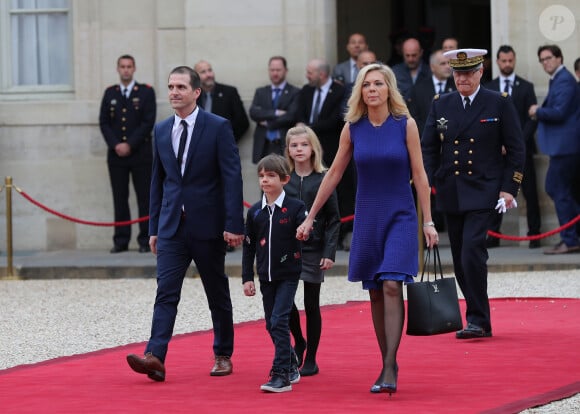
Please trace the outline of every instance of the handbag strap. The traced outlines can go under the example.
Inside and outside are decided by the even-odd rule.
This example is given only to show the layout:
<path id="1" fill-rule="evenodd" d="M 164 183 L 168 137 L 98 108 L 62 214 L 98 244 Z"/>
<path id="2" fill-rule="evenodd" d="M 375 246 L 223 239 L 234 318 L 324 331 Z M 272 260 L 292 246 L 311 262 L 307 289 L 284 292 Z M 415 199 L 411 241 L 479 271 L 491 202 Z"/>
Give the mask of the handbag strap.
<path id="1" fill-rule="evenodd" d="M 429 263 L 430 259 L 431 249 L 435 250 L 434 251 L 433 256 L 433 270 L 434 278 L 436 281 L 438 274 L 441 279 L 443 278 L 442 265 L 439 250 L 437 245 L 435 245 L 431 248 L 427 249 L 420 281 L 422 282 L 424 281 L 425 269 L 427 269 L 427 281 L 431 280 L 430 279 L 430 272 L 431 274 Z"/>

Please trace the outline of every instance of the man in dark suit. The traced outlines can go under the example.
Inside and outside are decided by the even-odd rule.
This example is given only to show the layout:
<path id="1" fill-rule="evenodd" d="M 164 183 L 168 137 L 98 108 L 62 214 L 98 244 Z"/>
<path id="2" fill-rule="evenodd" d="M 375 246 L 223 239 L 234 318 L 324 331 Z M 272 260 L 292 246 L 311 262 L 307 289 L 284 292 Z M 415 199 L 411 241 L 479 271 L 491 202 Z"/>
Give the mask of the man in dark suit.
<path id="1" fill-rule="evenodd" d="M 250 118 L 257 123 L 254 135 L 252 161 L 256 164 L 265 156 L 271 153 L 284 154 L 286 132 L 290 127 L 295 126 L 299 89 L 286 81 L 287 67 L 286 59 L 280 55 L 269 58 L 268 71 L 271 84 L 256 89 L 250 109 Z"/>
<path id="2" fill-rule="evenodd" d="M 202 60 L 195 64 L 194 69 L 199 74 L 201 81 L 202 93 L 198 101 L 199 106 L 207 112 L 213 113 L 227 119 L 231 122 L 235 139 L 237 143 L 249 128 L 249 120 L 240 97 L 237 89 L 232 86 L 215 82 L 215 76 L 211 64 L 206 61 Z"/>
<path id="3" fill-rule="evenodd" d="M 168 83 L 169 101 L 176 114 L 155 125 L 154 153 L 151 190 L 150 225 L 150 248 L 157 257 L 157 288 L 150 339 L 145 349 L 144 357 L 132 354 L 126 356 L 130 367 L 156 381 L 165 381 L 165 361 L 168 344 L 171 339 L 183 282 L 188 267 L 194 260 L 206 293 L 213 324 L 215 364 L 209 375 L 222 376 L 232 374 L 231 358 L 234 338 L 232 311 L 228 279 L 225 273 L 225 245 L 241 245 L 244 231 L 241 165 L 238 151 L 229 121 L 201 109 L 195 104 L 201 92 L 199 75 L 190 67 L 180 66 L 171 71 Z"/>
<path id="4" fill-rule="evenodd" d="M 432 73 L 432 77 L 426 77 L 418 80 L 412 88 L 406 100 L 410 112 L 417 124 L 419 132 L 422 133 L 424 128 L 425 122 L 429 113 L 433 97 L 437 94 L 441 94 L 454 91 L 456 90 L 448 57 L 444 57 L 442 50 L 435 50 L 430 57 L 430 68 Z"/>
<path id="5" fill-rule="evenodd" d="M 511 46 L 503 45 L 497 50 L 496 61 L 501 75 L 483 86 L 489 89 L 510 94 L 518 114 L 526 147 L 526 155 L 524 169 L 524 178 L 521 186 L 526 202 L 526 206 L 528 229 L 528 236 L 540 234 L 541 218 L 537 188 L 536 172 L 534 162 L 534 155 L 536 151 L 535 134 L 537 123 L 528 116 L 528 109 L 537 102 L 533 84 L 518 76 L 514 72 L 516 61 L 515 51 Z M 497 213 L 489 229 L 499 233 L 502 220 L 502 213 Z M 497 238 L 488 236 L 487 244 L 488 248 L 497 247 L 501 241 Z M 530 248 L 537 248 L 541 245 L 539 240 L 532 240 L 528 243 Z"/>
<path id="6" fill-rule="evenodd" d="M 313 59 L 307 64 L 306 75 L 308 82 L 300 91 L 297 118 L 298 122 L 307 125 L 312 128 L 320 140 L 323 151 L 323 160 L 326 166 L 331 166 L 338 149 L 339 139 L 344 122 L 344 105 L 345 87 L 330 77 L 330 65 L 322 59 Z M 342 217 L 353 215 L 356 190 L 355 171 L 352 161 L 345 171 L 341 181 L 337 187 L 337 194 L 340 213 Z M 352 232 L 352 220 L 342 224 L 339 239 L 339 245 L 348 249 L 350 245 L 349 241 L 344 239 Z"/>
<path id="7" fill-rule="evenodd" d="M 405 40 L 402 47 L 404 61 L 392 67 L 392 69 L 396 77 L 397 82 L 397 86 L 402 96 L 406 99 L 411 90 L 412 86 L 423 79 L 429 79 L 431 76 L 431 72 L 428 66 L 423 61 L 423 50 L 419 41 L 415 38 L 410 38 Z"/>
<path id="8" fill-rule="evenodd" d="M 546 176 L 545 188 L 547 193 L 553 200 L 560 225 L 564 225 L 580 214 L 580 204 L 574 198 L 573 193 L 574 183 L 580 163 L 580 89 L 571 73 L 564 67 L 562 51 L 557 45 L 545 45 L 538 48 L 538 58 L 544 70 L 550 77 L 548 93 L 541 107 L 534 105 L 529 109 L 529 115 L 538 121 L 538 143 L 541 150 L 551 158 Z M 546 254 L 562 254 L 580 251 L 580 238 L 576 230 L 573 226 L 560 231 L 561 241 L 554 247 L 543 252 Z"/>
<path id="9" fill-rule="evenodd" d="M 146 217 L 149 213 L 149 190 L 151 177 L 152 150 L 151 145 L 151 133 L 156 117 L 156 101 L 154 89 L 150 85 L 138 83 L 133 78 L 136 67 L 134 58 L 129 55 L 123 55 L 117 59 L 117 71 L 120 77 L 120 84 L 112 85 L 106 89 L 101 103 L 99 121 L 101 132 L 108 146 L 108 154 L 107 159 L 114 204 L 114 218 L 116 222 L 131 221 L 129 203 L 129 182 L 131 176 L 136 195 L 139 217 Z M 115 226 L 113 240 L 114 244 L 111 253 L 127 251 L 131 236 L 131 226 Z M 137 239 L 140 252 L 149 252 L 148 221 L 140 221 Z"/>
<path id="10" fill-rule="evenodd" d="M 431 183 L 437 190 L 436 197 L 438 209 L 445 213 L 456 278 L 466 300 L 466 312 L 467 326 L 455 334 L 458 339 L 482 338 L 492 336 L 489 302 L 487 292 L 487 260 L 486 235 L 495 206 L 503 199 L 506 208 L 514 207 L 514 201 L 521 183 L 525 149 L 517 114 L 508 94 L 503 94 L 480 87 L 483 58 L 487 51 L 480 49 L 461 49 L 444 53 L 450 60 L 457 91 L 439 95 L 434 99 L 422 137 L 422 145 L 425 168 Z M 502 147 L 506 148 L 506 155 L 502 156 Z"/>
<path id="11" fill-rule="evenodd" d="M 433 99 L 435 95 L 454 91 L 456 90 L 452 75 L 452 71 L 449 63 L 449 59 L 444 56 L 442 50 L 437 50 L 431 54 L 429 61 L 432 76 L 420 79 L 412 88 L 406 100 L 411 116 L 415 119 L 420 135 L 423 131 L 426 120 L 430 110 Z M 432 218 L 439 231 L 446 230 L 445 220 L 442 214 L 436 209 L 436 200 L 434 196 L 435 188 L 431 197 Z"/>

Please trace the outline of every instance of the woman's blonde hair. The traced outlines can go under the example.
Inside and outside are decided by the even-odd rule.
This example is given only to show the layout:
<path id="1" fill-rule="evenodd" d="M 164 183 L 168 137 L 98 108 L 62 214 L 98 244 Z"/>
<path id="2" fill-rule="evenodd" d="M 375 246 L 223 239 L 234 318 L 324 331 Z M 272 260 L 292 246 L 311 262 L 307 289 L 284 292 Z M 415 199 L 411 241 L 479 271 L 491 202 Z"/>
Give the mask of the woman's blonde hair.
<path id="1" fill-rule="evenodd" d="M 305 135 L 312 148 L 311 163 L 314 172 L 320 173 L 326 170 L 322 160 L 322 147 L 316 134 L 310 127 L 301 125 L 291 128 L 287 131 L 286 140 L 285 155 L 292 172 L 295 168 L 295 163 L 289 154 L 289 147 L 290 139 L 294 137 Z"/>
<path id="2" fill-rule="evenodd" d="M 348 108 L 345 117 L 345 121 L 352 123 L 356 122 L 362 117 L 368 114 L 367 106 L 362 98 L 362 85 L 367 74 L 373 71 L 379 71 L 383 76 L 388 88 L 388 95 L 387 102 L 390 113 L 396 118 L 411 117 L 404 100 L 397 87 L 396 77 L 389 66 L 379 63 L 372 63 L 361 68 L 354 83 L 351 95 L 348 101 Z"/>

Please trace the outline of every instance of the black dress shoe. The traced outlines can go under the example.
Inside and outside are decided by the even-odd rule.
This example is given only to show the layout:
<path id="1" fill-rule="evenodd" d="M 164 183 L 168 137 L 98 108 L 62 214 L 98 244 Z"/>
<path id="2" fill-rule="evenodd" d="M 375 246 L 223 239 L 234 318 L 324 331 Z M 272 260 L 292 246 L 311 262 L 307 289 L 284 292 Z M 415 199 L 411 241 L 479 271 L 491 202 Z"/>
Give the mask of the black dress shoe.
<path id="1" fill-rule="evenodd" d="M 529 244 L 529 248 L 532 249 L 540 248 L 541 246 L 541 244 L 540 239 L 533 239 L 535 240 L 530 240 Z"/>
<path id="2" fill-rule="evenodd" d="M 114 245 L 112 249 L 111 248 L 110 253 L 118 253 L 126 251 L 128 251 L 128 246 L 126 246 Z"/>
<path id="3" fill-rule="evenodd" d="M 165 368 L 163 363 L 156 357 L 152 353 L 148 353 L 143 357 L 133 354 L 129 354 L 126 358 L 129 365 L 134 371 L 138 373 L 145 374 L 151 379 L 155 381 L 161 382 L 165 380 Z"/>
<path id="4" fill-rule="evenodd" d="M 315 363 L 305 362 L 304 366 L 300 369 L 300 375 L 303 376 L 311 376 L 315 375 L 319 373 L 319 368 L 317 364 Z"/>
<path id="5" fill-rule="evenodd" d="M 491 331 L 486 331 L 482 328 L 474 324 L 468 323 L 467 327 L 461 330 L 456 332 L 456 339 L 467 339 L 482 338 L 491 337 L 492 335 Z"/>
<path id="6" fill-rule="evenodd" d="M 145 246 L 140 246 L 139 248 L 139 252 L 142 253 L 146 253 L 151 252 L 150 246 L 148 245 L 143 245 Z"/>

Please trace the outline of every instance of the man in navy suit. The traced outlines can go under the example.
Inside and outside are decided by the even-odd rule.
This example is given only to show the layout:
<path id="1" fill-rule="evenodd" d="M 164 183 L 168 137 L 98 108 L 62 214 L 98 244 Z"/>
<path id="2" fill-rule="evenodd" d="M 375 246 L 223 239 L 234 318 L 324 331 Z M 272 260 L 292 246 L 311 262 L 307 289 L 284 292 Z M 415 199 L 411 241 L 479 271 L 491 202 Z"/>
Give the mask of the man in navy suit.
<path id="1" fill-rule="evenodd" d="M 460 49 L 444 53 L 450 60 L 457 91 L 439 95 L 433 101 L 422 137 L 422 145 L 425 168 L 431 184 L 437 188 L 436 198 L 437 208 L 445 214 L 456 278 L 466 300 L 466 314 L 467 326 L 456 333 L 457 339 L 483 338 L 492 336 L 489 301 L 487 291 L 487 260 L 486 235 L 498 198 L 504 200 L 506 208 L 512 208 L 521 182 L 525 155 L 522 134 L 514 105 L 510 101 L 509 94 L 503 94 L 480 87 L 485 49 Z M 506 148 L 506 155 L 502 156 L 502 147 Z"/>
<path id="2" fill-rule="evenodd" d="M 556 45 L 545 45 L 538 48 L 538 58 L 544 70 L 550 77 L 548 93 L 541 107 L 534 105 L 529 108 L 529 116 L 538 120 L 538 143 L 541 151 L 550 156 L 550 162 L 546 176 L 545 187 L 547 193 L 553 200 L 560 225 L 564 225 L 580 214 L 580 204 L 574 199 L 573 190 L 580 162 L 580 89 L 573 76 L 563 65 L 563 57 L 561 49 Z M 580 251 L 580 240 L 576 230 L 573 226 L 560 231 L 561 241 L 554 247 L 543 252 L 546 254 L 562 254 Z"/>
<path id="3" fill-rule="evenodd" d="M 522 182 L 522 189 L 526 202 L 526 206 L 528 229 L 528 236 L 540 234 L 541 219 L 534 161 L 534 155 L 536 151 L 535 133 L 537 124 L 528 114 L 529 108 L 537 103 L 533 84 L 515 74 L 516 55 L 514 49 L 508 45 L 501 45 L 496 56 L 496 61 L 501 75 L 484 86 L 489 89 L 510 94 L 517 111 L 526 147 L 526 156 L 524 168 L 524 178 Z M 502 220 L 502 214 L 498 213 L 489 229 L 499 233 Z M 499 246 L 499 238 L 489 237 L 487 242 L 488 248 Z M 540 240 L 530 240 L 529 248 L 539 248 Z"/>
<path id="4" fill-rule="evenodd" d="M 206 293 L 213 324 L 214 336 L 213 348 L 215 363 L 210 373 L 213 377 L 232 374 L 231 358 L 234 338 L 232 311 L 228 279 L 225 273 L 225 244 L 236 246 L 242 244 L 244 229 L 241 165 L 238 150 L 229 121 L 205 111 L 197 106 L 196 102 L 201 92 L 199 75 L 188 66 L 179 66 L 171 72 L 168 83 L 169 101 L 176 114 L 156 125 L 154 131 L 154 151 L 151 188 L 149 242 L 152 252 L 157 255 L 157 290 L 150 338 L 143 357 L 131 354 L 126 357 L 130 367 L 156 381 L 165 381 L 165 360 L 175 321 L 184 277 L 189 266 L 194 260 Z"/>
<path id="5" fill-rule="evenodd" d="M 227 119 L 231 122 L 234 136 L 237 143 L 241 139 L 249 127 L 249 120 L 237 89 L 233 86 L 228 85 L 216 82 L 214 73 L 211 64 L 204 60 L 195 63 L 194 70 L 200 75 L 202 92 L 198 100 L 198 105 L 206 111 L 217 115 Z"/>
<path id="6" fill-rule="evenodd" d="M 286 133 L 289 128 L 295 125 L 298 100 L 299 89 L 286 81 L 287 67 L 286 59 L 281 56 L 274 56 L 269 59 L 268 71 L 271 84 L 256 89 L 250 109 L 250 118 L 257 123 L 254 135 L 252 161 L 256 164 L 265 156 L 271 153 L 284 154 Z"/>

